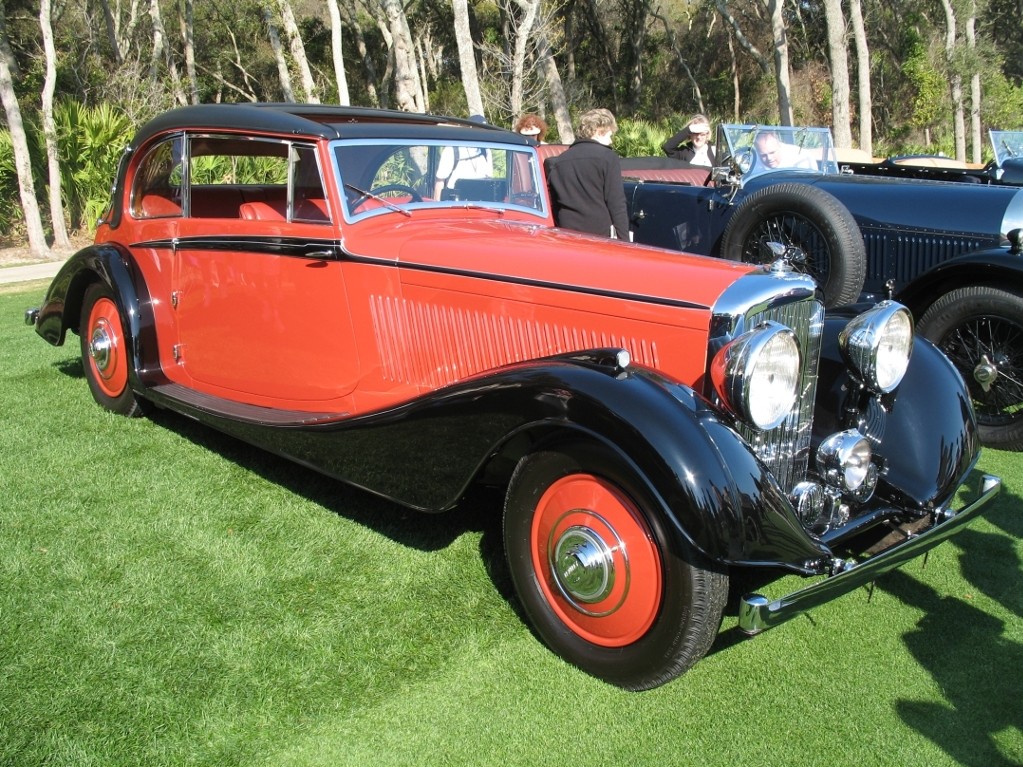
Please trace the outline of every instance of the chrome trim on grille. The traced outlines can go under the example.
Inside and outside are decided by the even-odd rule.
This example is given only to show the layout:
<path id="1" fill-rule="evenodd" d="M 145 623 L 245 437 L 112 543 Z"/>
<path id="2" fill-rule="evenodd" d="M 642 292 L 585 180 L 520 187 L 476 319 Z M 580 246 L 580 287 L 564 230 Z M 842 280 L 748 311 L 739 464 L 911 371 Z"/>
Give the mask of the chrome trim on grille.
<path id="1" fill-rule="evenodd" d="M 816 285 L 810 277 L 796 273 L 773 273 L 764 271 L 751 273 L 738 281 L 716 302 L 711 326 L 710 349 L 711 356 L 728 340 L 765 321 L 771 320 L 787 326 L 795 332 L 803 357 L 801 392 L 789 416 L 776 428 L 761 432 L 743 423 L 736 423 L 737 431 L 748 441 L 757 456 L 764 462 L 783 490 L 788 492 L 806 478 L 809 464 L 813 412 L 823 328 L 824 305 L 817 299 Z"/>

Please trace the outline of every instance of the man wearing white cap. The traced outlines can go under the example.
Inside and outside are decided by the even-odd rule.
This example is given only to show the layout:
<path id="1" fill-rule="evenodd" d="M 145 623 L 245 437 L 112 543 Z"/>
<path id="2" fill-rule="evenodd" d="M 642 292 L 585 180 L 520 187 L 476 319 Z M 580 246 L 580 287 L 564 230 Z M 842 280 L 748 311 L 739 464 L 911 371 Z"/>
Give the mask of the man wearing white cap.
<path id="1" fill-rule="evenodd" d="M 698 165 L 710 167 L 714 165 L 715 157 L 713 147 L 709 144 L 710 126 L 708 119 L 703 114 L 696 114 L 691 119 L 687 127 L 667 140 L 662 145 L 662 150 L 670 157 L 684 161 L 694 165 Z"/>

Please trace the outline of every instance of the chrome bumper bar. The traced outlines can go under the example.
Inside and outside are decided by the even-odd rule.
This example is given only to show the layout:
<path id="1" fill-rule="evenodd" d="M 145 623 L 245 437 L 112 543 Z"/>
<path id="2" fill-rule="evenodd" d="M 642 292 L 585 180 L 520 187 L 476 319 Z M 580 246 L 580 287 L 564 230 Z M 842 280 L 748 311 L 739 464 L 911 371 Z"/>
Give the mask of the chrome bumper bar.
<path id="1" fill-rule="evenodd" d="M 813 585 L 772 601 L 759 594 L 750 594 L 743 597 L 739 607 L 739 630 L 752 636 L 874 580 L 878 577 L 929 550 L 955 533 L 974 518 L 979 512 L 1001 489 L 1001 478 L 984 474 L 979 497 L 958 511 L 940 510 L 932 514 L 932 525 L 924 531 L 914 535 L 867 560 L 849 565 L 836 574 Z"/>

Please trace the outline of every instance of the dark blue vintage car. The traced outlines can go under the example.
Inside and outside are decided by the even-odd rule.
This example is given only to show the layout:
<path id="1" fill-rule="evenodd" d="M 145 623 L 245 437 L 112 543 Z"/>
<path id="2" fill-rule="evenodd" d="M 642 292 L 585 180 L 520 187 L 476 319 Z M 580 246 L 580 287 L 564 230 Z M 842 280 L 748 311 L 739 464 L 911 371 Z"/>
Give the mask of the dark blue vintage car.
<path id="1" fill-rule="evenodd" d="M 985 443 L 1007 449 L 1023 449 L 1023 260 L 1020 256 L 1023 221 L 1023 189 L 1003 184 L 968 184 L 852 174 L 838 161 L 828 128 L 781 128 L 724 124 L 719 130 L 717 153 L 721 165 L 713 170 L 669 167 L 674 161 L 658 158 L 622 160 L 633 235 L 636 242 L 749 262 L 769 263 L 783 245 L 800 249 L 805 257 L 802 268 L 817 278 L 831 307 L 870 297 L 892 296 L 912 309 L 920 333 L 937 344 L 950 357 L 968 383 Z"/>

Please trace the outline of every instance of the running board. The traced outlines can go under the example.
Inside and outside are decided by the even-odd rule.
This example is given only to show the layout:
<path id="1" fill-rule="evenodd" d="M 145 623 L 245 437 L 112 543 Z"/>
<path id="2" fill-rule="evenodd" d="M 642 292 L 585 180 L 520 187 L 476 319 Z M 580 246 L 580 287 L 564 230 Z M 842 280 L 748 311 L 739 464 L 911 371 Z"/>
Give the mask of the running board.
<path id="1" fill-rule="evenodd" d="M 342 412 L 317 412 L 279 409 L 236 402 L 212 395 L 200 393 L 176 383 L 167 383 L 145 388 L 145 397 L 160 406 L 200 418 L 206 416 L 267 426 L 299 426 L 343 420 L 350 414 Z"/>

